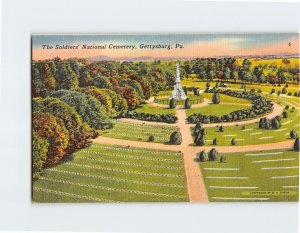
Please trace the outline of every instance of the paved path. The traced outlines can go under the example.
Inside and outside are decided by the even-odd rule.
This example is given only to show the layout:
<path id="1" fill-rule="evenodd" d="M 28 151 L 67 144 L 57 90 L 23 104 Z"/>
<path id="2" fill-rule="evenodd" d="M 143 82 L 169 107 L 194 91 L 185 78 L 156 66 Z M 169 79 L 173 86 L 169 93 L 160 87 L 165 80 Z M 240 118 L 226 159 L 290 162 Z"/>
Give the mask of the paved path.
<path id="1" fill-rule="evenodd" d="M 187 188 L 190 202 L 208 202 L 208 197 L 203 177 L 198 163 L 195 162 L 196 153 L 190 145 L 192 145 L 193 141 L 190 130 L 190 126 L 186 122 L 186 116 L 185 109 L 177 108 L 178 125 L 180 129 L 182 136 L 182 144 L 178 146 L 182 152 L 184 161 L 185 171 L 187 184 Z"/>
<path id="2" fill-rule="evenodd" d="M 193 153 L 194 158 L 196 158 L 196 153 L 202 150 L 208 151 L 213 148 L 214 148 L 219 152 L 223 153 L 227 153 L 259 151 L 276 150 L 280 150 L 280 149 L 284 150 L 293 148 L 294 140 L 287 140 L 285 141 L 267 144 L 256 144 L 252 145 L 234 146 L 190 146 L 190 152 Z M 91 141 L 98 143 L 111 144 L 119 146 L 128 146 L 140 148 L 156 149 L 161 150 L 178 151 L 182 151 L 182 147 L 175 145 L 167 145 L 159 143 L 153 143 L 137 141 L 130 141 L 128 140 L 111 138 L 99 136 Z"/>

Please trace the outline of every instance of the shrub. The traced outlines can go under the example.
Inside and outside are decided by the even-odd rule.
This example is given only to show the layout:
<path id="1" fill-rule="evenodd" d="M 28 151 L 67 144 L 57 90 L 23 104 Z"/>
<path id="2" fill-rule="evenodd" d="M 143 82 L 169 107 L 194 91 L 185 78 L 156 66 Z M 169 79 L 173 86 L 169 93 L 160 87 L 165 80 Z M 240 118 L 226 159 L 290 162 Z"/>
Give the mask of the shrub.
<path id="1" fill-rule="evenodd" d="M 281 92 L 282 94 L 286 94 L 287 92 L 287 91 L 286 87 L 284 87 Z"/>
<path id="2" fill-rule="evenodd" d="M 182 142 L 182 136 L 180 132 L 176 131 L 172 133 L 170 137 L 170 144 L 176 145 L 180 145 Z"/>
<path id="3" fill-rule="evenodd" d="M 217 138 L 214 138 L 212 142 L 214 144 L 212 145 L 217 145 Z"/>
<path id="4" fill-rule="evenodd" d="M 237 141 L 233 138 L 231 141 L 231 145 L 233 145 L 233 146 L 237 144 Z"/>
<path id="5" fill-rule="evenodd" d="M 186 109 L 190 109 L 192 105 L 189 98 L 187 98 L 184 103 L 184 108 Z"/>
<path id="6" fill-rule="evenodd" d="M 205 162 L 206 160 L 206 156 L 207 158 L 205 151 L 204 150 L 198 153 L 198 158 L 200 162 Z"/>
<path id="7" fill-rule="evenodd" d="M 215 93 L 212 98 L 212 103 L 215 104 L 219 104 L 220 102 L 220 97 L 219 93 Z"/>
<path id="8" fill-rule="evenodd" d="M 289 105 L 288 104 L 285 108 L 287 111 L 289 109 Z"/>
<path id="9" fill-rule="evenodd" d="M 219 132 L 224 132 L 224 127 L 222 126 L 219 127 Z"/>
<path id="10" fill-rule="evenodd" d="M 290 92 L 288 92 L 288 96 L 292 96 L 292 93 Z"/>
<path id="11" fill-rule="evenodd" d="M 294 149 L 295 151 L 299 151 L 299 137 L 297 137 L 294 143 Z"/>
<path id="12" fill-rule="evenodd" d="M 225 156 L 221 156 L 220 159 L 220 163 L 224 163 L 226 161 L 226 157 Z"/>
<path id="13" fill-rule="evenodd" d="M 217 159 L 217 155 L 218 153 L 215 148 L 213 148 L 209 151 L 208 156 L 208 160 L 211 161 L 216 161 Z"/>
<path id="14" fill-rule="evenodd" d="M 169 108 L 172 109 L 176 108 L 176 100 L 173 98 L 171 98 L 169 104 Z"/>
<path id="15" fill-rule="evenodd" d="M 283 118 L 288 118 L 288 112 L 284 111 L 283 114 Z"/>
<path id="16" fill-rule="evenodd" d="M 160 122 L 171 123 L 169 124 L 174 123 L 177 121 L 177 117 L 173 114 L 154 114 L 144 113 L 142 112 L 140 113 L 132 111 L 126 111 L 121 114 L 121 117 L 126 118 L 137 119 L 147 121 Z"/>
<path id="17" fill-rule="evenodd" d="M 154 136 L 152 135 L 150 135 L 148 139 L 149 142 L 153 142 L 154 140 Z"/>
<path id="18" fill-rule="evenodd" d="M 200 132 L 195 136 L 194 141 L 195 145 L 202 146 L 204 146 L 205 143 L 204 134 L 201 133 L 203 132 Z"/>
<path id="19" fill-rule="evenodd" d="M 293 129 L 290 133 L 290 138 L 293 139 L 297 138 L 297 134 Z"/>
<path id="20" fill-rule="evenodd" d="M 275 93 L 275 89 L 273 88 L 270 93 L 271 94 Z"/>

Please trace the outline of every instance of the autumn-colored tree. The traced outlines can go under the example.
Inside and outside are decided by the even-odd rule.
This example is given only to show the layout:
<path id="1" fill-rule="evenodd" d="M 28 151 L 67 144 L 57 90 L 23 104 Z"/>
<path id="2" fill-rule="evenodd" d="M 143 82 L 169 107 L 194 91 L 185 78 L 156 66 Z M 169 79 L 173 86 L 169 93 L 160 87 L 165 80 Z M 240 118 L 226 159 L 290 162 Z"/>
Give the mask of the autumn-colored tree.
<path id="1" fill-rule="evenodd" d="M 34 131 L 33 130 L 32 139 L 32 179 L 34 180 L 40 178 L 40 174 L 42 173 L 47 157 L 46 152 L 47 154 L 49 144 L 47 140 L 41 137 Z"/>
<path id="2" fill-rule="evenodd" d="M 44 99 L 38 98 L 33 99 L 33 112 L 38 111 L 45 113 L 49 113 L 53 115 L 62 121 L 67 130 L 69 139 L 67 150 L 68 153 L 72 153 L 75 150 L 81 148 L 87 144 L 89 139 L 96 134 L 92 130 L 87 123 L 83 122 L 79 114 L 75 110 L 75 109 L 66 103 L 56 98 L 51 98 L 49 97 Z"/>
<path id="3" fill-rule="evenodd" d="M 67 150 L 69 140 L 68 135 L 67 129 L 66 129 L 62 120 L 57 118 L 53 115 L 49 113 L 45 113 L 40 111 L 34 111 L 32 117 L 32 121 L 33 131 L 35 131 L 38 136 L 46 140 L 49 144 L 47 154 L 47 158 L 45 164 L 47 166 L 53 164 L 55 164 L 61 160 L 66 153 L 66 148 Z"/>

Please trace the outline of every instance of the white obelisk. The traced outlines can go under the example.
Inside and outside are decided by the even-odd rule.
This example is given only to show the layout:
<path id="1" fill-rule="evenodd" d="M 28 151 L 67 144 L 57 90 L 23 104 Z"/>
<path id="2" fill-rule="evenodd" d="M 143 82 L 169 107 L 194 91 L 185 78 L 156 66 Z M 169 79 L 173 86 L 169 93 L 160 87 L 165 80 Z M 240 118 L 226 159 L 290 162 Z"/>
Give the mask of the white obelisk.
<path id="1" fill-rule="evenodd" d="M 174 89 L 171 96 L 169 97 L 172 98 L 173 98 L 177 100 L 185 100 L 187 97 L 183 89 L 182 90 L 180 75 L 180 66 L 178 61 L 176 64 L 176 78 L 175 82 Z"/>

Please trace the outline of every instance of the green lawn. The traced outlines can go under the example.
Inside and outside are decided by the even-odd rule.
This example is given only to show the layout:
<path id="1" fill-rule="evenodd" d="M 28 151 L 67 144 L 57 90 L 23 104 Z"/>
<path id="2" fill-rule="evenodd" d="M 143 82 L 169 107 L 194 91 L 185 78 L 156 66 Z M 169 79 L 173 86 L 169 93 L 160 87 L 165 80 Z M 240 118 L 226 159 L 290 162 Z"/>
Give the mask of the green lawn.
<path id="1" fill-rule="evenodd" d="M 133 111 L 140 113 L 157 114 L 175 114 L 175 109 L 171 109 L 167 107 L 163 108 L 157 107 L 152 106 L 148 104 L 143 104 L 141 105 Z"/>
<path id="2" fill-rule="evenodd" d="M 243 109 L 249 109 L 250 107 L 251 106 L 237 105 L 214 104 L 210 104 L 204 107 L 187 109 L 186 110 L 187 117 L 188 116 L 195 114 L 210 115 L 220 116 L 228 114 L 234 111 L 240 110 Z"/>
<path id="3" fill-rule="evenodd" d="M 247 99 L 233 97 L 228 95 L 222 94 L 220 94 L 220 102 L 221 104 L 224 103 L 242 104 L 247 104 L 251 105 L 251 101 Z M 212 100 L 212 98 L 214 94 L 215 93 L 205 93 L 201 94 L 201 96 L 207 99 Z"/>
<path id="4" fill-rule="evenodd" d="M 164 90 L 166 91 L 161 91 L 156 95 L 159 96 L 170 96 L 172 92 L 172 90 Z"/>
<path id="5" fill-rule="evenodd" d="M 201 162 L 200 165 L 210 201 L 298 201 L 299 164 L 299 156 L 297 151 L 279 151 L 252 152 L 242 153 L 235 153 L 219 154 L 218 157 L 225 155 L 227 159 L 225 163 L 221 163 L 216 161 L 212 162 L 212 161 Z M 277 193 L 270 193 L 270 191 L 277 191 Z"/>
<path id="6" fill-rule="evenodd" d="M 202 96 L 194 96 L 193 94 L 189 93 L 188 92 L 188 97 L 190 100 L 192 104 L 196 104 L 204 102 L 203 101 L 203 100 Z M 168 98 L 159 98 L 155 99 L 155 102 L 160 104 L 169 105 L 169 103 L 170 99 Z M 176 103 L 178 105 L 184 105 L 185 100 L 177 100 Z"/>
<path id="7" fill-rule="evenodd" d="M 52 168 L 45 169 L 43 177 L 33 183 L 33 201 L 36 202 L 177 202 L 188 201 L 188 196 L 186 190 L 185 176 L 183 163 L 182 154 L 178 152 L 165 151 L 141 149 L 98 144 L 93 144 L 89 147 L 81 150 L 77 152 L 66 161 Z"/>
<path id="8" fill-rule="evenodd" d="M 111 138 L 115 138 L 128 140 L 141 141 L 148 141 L 149 136 L 153 135 L 155 140 L 151 143 L 164 143 L 169 141 L 171 133 L 178 130 L 177 129 L 177 128 L 173 126 L 163 126 L 159 125 L 155 126 L 151 125 L 146 125 L 141 123 L 139 124 L 135 123 L 115 122 L 113 128 L 111 129 L 106 130 L 102 132 L 102 136 Z"/>
<path id="9" fill-rule="evenodd" d="M 293 113 L 288 109 L 289 117 L 287 118 L 281 118 L 281 128 L 276 130 L 272 129 L 268 130 L 260 129 L 258 128 L 258 124 L 251 124 L 245 125 L 245 129 L 242 129 L 242 126 L 232 126 L 224 127 L 224 132 L 219 132 L 218 127 L 210 127 L 206 128 L 206 136 L 205 134 L 206 145 L 212 145 L 212 139 L 217 138 L 218 143 L 217 145 L 221 146 L 225 146 L 230 145 L 233 137 L 237 141 L 237 145 L 249 145 L 271 143 L 278 142 L 290 139 L 289 134 L 291 130 L 295 130 L 299 136 L 299 124 L 300 120 L 299 115 L 295 109 Z M 193 130 L 191 128 L 191 133 Z M 219 124 L 222 125 L 222 123 Z"/>
<path id="10" fill-rule="evenodd" d="M 263 84 L 257 83 L 253 83 L 255 84 L 246 84 L 246 88 L 249 92 L 251 89 L 255 89 L 256 91 L 259 89 L 263 91 L 264 92 L 268 92 L 269 94 L 274 87 L 275 90 L 277 94 L 278 89 L 279 90 L 281 91 L 284 86 L 284 84 L 281 85 L 281 87 L 275 86 L 275 88 L 273 85 L 265 83 Z M 181 81 L 182 86 L 193 87 L 193 86 L 198 87 L 203 90 L 206 89 L 206 85 L 207 81 L 202 81 L 196 78 L 192 79 L 190 78 L 186 78 Z M 300 86 L 295 84 L 289 84 L 289 86 L 287 88 L 287 93 L 289 92 L 293 92 L 291 93 L 294 94 L 294 92 L 298 92 L 300 90 Z M 241 88 L 241 84 L 229 83 L 227 83 L 227 88 L 230 89 L 238 89 L 242 90 Z M 213 87 L 216 85 L 216 82 L 210 82 L 210 86 Z"/>

